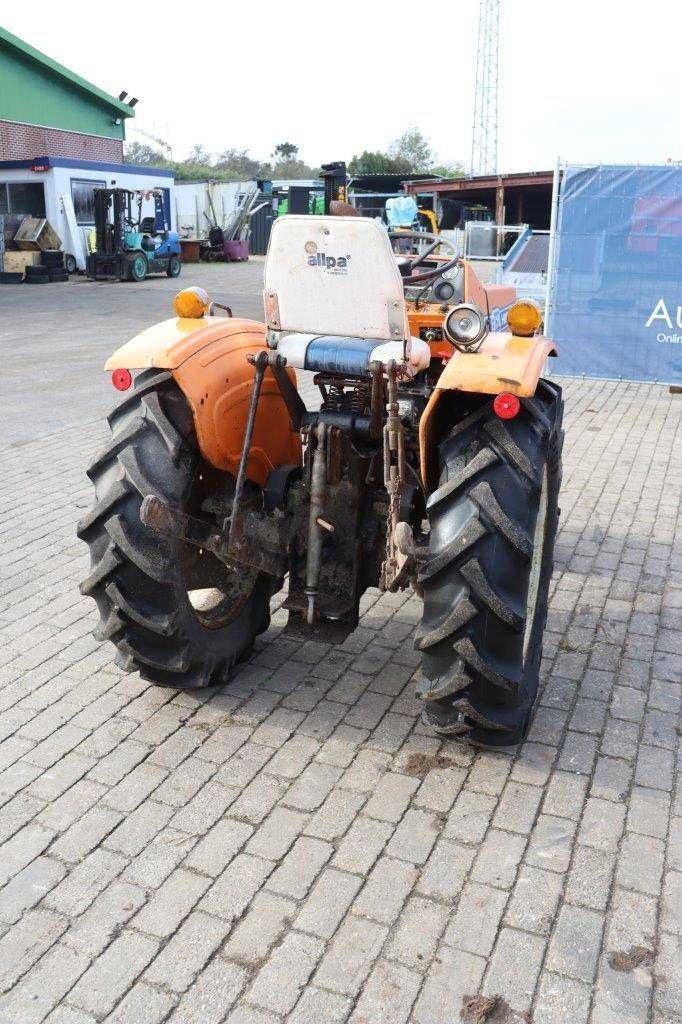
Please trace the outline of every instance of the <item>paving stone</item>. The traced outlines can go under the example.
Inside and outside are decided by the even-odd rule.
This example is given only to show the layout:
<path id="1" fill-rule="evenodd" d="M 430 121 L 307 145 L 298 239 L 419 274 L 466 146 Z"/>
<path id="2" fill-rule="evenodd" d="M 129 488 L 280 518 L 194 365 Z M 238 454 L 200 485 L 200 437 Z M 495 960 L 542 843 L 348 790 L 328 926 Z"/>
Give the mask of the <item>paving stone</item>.
<path id="1" fill-rule="evenodd" d="M 615 887 L 612 897 L 604 945 L 606 950 L 610 953 L 615 951 L 626 952 L 635 947 L 651 948 L 656 931 L 657 907 L 657 900 L 649 896 L 617 887 Z"/>
<path id="2" fill-rule="evenodd" d="M 347 790 L 339 789 L 334 789 L 306 826 L 305 831 L 307 835 L 330 841 L 336 840 L 343 836 L 354 820 L 365 801 L 365 796 Z"/>
<path id="3" fill-rule="evenodd" d="M 511 769 L 511 759 L 505 755 L 484 751 L 479 754 L 472 766 L 466 784 L 466 790 L 485 793 L 489 795 L 496 796 L 500 794 L 504 788 Z"/>
<path id="4" fill-rule="evenodd" d="M 593 797 L 621 802 L 627 797 L 632 777 L 632 766 L 624 760 L 606 757 L 599 757 L 597 763 L 589 794 Z"/>
<path id="5" fill-rule="evenodd" d="M 393 825 L 361 816 L 357 818 L 340 844 L 332 861 L 333 866 L 343 870 L 357 873 L 363 876 L 367 874 L 386 844 L 393 831 Z"/>
<path id="6" fill-rule="evenodd" d="M 479 850 L 472 872 L 472 878 L 479 882 L 489 884 L 500 888 L 509 889 L 513 884 L 526 844 L 525 837 L 490 829 L 486 836 L 484 841 Z"/>
<path id="7" fill-rule="evenodd" d="M 44 901 L 46 905 L 63 914 L 73 917 L 83 913 L 101 891 L 120 873 L 127 863 L 125 859 L 118 854 L 102 849 L 98 849 L 89 854 L 81 863 L 77 864 L 63 880 L 47 894 Z"/>
<path id="8" fill-rule="evenodd" d="M 198 839 L 169 828 L 161 831 L 139 855 L 133 859 L 123 873 L 124 880 L 152 891 L 158 887 L 185 858 L 196 844 Z"/>
<path id="9" fill-rule="evenodd" d="M 362 880 L 356 876 L 330 868 L 324 871 L 313 887 L 294 922 L 296 928 L 327 939 L 331 938 L 362 885 Z"/>
<path id="10" fill-rule="evenodd" d="M 229 1010 L 239 996 L 247 979 L 247 973 L 242 967 L 217 959 L 211 962 L 198 977 L 192 987 L 185 994 L 168 1020 L 168 1024 L 221 1024 Z"/>
<path id="11" fill-rule="evenodd" d="M 85 913 L 76 918 L 63 938 L 63 942 L 93 959 L 107 946 L 124 925 L 146 901 L 144 890 L 117 879 L 94 901 Z"/>
<path id="12" fill-rule="evenodd" d="M 45 829 L 33 824 L 28 824 L 0 847 L 0 885 L 4 885 L 8 880 L 21 871 L 46 849 L 54 838 L 54 832 Z"/>
<path id="13" fill-rule="evenodd" d="M 680 960 L 682 953 L 682 942 L 677 936 L 665 934 L 660 936 L 655 965 L 656 983 L 654 994 L 654 1007 L 661 1015 L 661 1024 L 667 1020 L 674 1021 L 675 1015 L 679 1015 L 679 1008 L 682 1004 L 682 973 L 679 968 Z"/>
<path id="14" fill-rule="evenodd" d="M 210 880 L 204 876 L 179 868 L 168 877 L 132 922 L 134 927 L 148 934 L 163 938 L 169 937 L 179 926 L 210 885 Z"/>
<path id="15" fill-rule="evenodd" d="M 446 901 L 452 903 L 461 890 L 465 878 L 474 860 L 475 850 L 458 843 L 440 840 L 432 852 L 417 881 L 417 890 L 423 895 Z"/>
<path id="16" fill-rule="evenodd" d="M 500 995 L 514 1011 L 527 1012 L 530 1007 L 545 948 L 544 940 L 538 936 L 508 928 L 502 928 L 492 956 L 483 989 L 484 993 L 489 996 Z"/>
<path id="17" fill-rule="evenodd" d="M 316 877 L 333 853 L 333 847 L 328 843 L 306 837 L 298 839 L 281 864 L 269 878 L 267 884 L 268 888 L 277 893 L 299 900 L 304 898 Z"/>
<path id="18" fill-rule="evenodd" d="M 408 898 L 386 950 L 387 956 L 419 971 L 425 970 L 431 962 L 448 917 L 448 909 L 439 903 L 416 896 Z"/>
<path id="19" fill-rule="evenodd" d="M 304 991 L 294 1010 L 287 1018 L 287 1024 L 341 1024 L 346 1021 L 351 1005 L 351 1000 L 343 996 L 308 986 Z"/>
<path id="20" fill-rule="evenodd" d="M 608 852 L 615 852 L 617 848 L 623 829 L 625 817 L 625 808 L 612 802 L 595 798 L 591 798 L 587 801 L 579 833 L 579 841 L 584 844 Z"/>
<path id="21" fill-rule="evenodd" d="M 306 768 L 286 794 L 286 801 L 287 806 L 304 811 L 314 811 L 322 804 L 342 774 L 336 767 L 314 763 Z"/>
<path id="22" fill-rule="evenodd" d="M 445 813 L 450 810 L 462 787 L 465 777 L 464 770 L 450 767 L 445 768 L 436 768 L 429 771 L 413 799 L 414 804 L 439 813 Z"/>
<path id="23" fill-rule="evenodd" d="M 670 802 L 669 795 L 658 790 L 635 786 L 630 796 L 626 828 L 630 831 L 664 839 L 667 833 Z"/>
<path id="24" fill-rule="evenodd" d="M 383 821 L 397 823 L 400 819 L 408 806 L 410 799 L 419 786 L 418 780 L 407 776 L 393 773 L 387 773 L 380 780 L 364 809 L 364 815 Z"/>
<path id="25" fill-rule="evenodd" d="M 350 914 L 344 920 L 331 943 L 313 979 L 313 984 L 341 994 L 353 996 L 358 992 L 369 972 L 385 940 L 388 930 L 385 926 Z"/>
<path id="26" fill-rule="evenodd" d="M 213 877 L 217 877 L 240 850 L 254 834 L 253 826 L 226 818 L 219 821 L 190 852 L 186 860 L 187 867 Z M 275 852 L 271 856 L 278 856 Z"/>
<path id="27" fill-rule="evenodd" d="M 269 893 L 264 892 L 256 895 L 248 912 L 232 934 L 222 950 L 222 955 L 229 960 L 238 962 L 248 966 L 254 966 L 266 956 L 269 950 L 284 932 L 294 915 L 296 906 L 292 901 Z"/>
<path id="28" fill-rule="evenodd" d="M 230 930 L 230 923 L 199 911 L 193 911 L 171 938 L 147 969 L 144 976 L 151 984 L 169 989 L 176 992 L 184 992 L 215 951 L 221 944 Z"/>
<path id="29" fill-rule="evenodd" d="M 292 1009 L 314 970 L 324 950 L 324 944 L 318 939 L 296 932 L 290 932 L 273 952 L 268 960 L 257 974 L 247 994 L 247 1000 L 283 1015 Z"/>
<path id="30" fill-rule="evenodd" d="M 255 894 L 261 887 L 274 868 L 274 863 L 244 854 L 239 854 L 231 863 L 207 891 L 199 906 L 207 912 L 231 920 L 240 916 Z"/>
<path id="31" fill-rule="evenodd" d="M 365 985 L 354 1012 L 350 1019 L 351 1024 L 365 1024 L 370 1020 L 375 1024 L 403 1024 L 407 1021 L 422 980 L 420 976 L 404 966 L 397 965 L 381 959 L 375 966 Z"/>
<path id="32" fill-rule="evenodd" d="M 583 846 L 576 845 L 566 887 L 565 898 L 567 902 L 598 910 L 605 910 L 608 903 L 611 881 L 615 863 L 615 855 Z"/>
<path id="33" fill-rule="evenodd" d="M 541 976 L 533 1017 L 534 1024 L 564 1024 L 569 1021 L 573 1024 L 587 1024 L 590 1007 L 590 988 L 581 982 L 552 973 L 545 973 Z"/>
<path id="34" fill-rule="evenodd" d="M 474 844 L 482 841 L 490 822 L 496 802 L 495 797 L 463 790 L 459 795 L 446 821 L 443 833 L 445 837 L 455 839 Z"/>
<path id="35" fill-rule="evenodd" d="M 297 736 L 293 737 L 281 746 L 264 767 L 265 772 L 276 776 L 293 780 L 297 778 L 320 749 L 320 745 L 316 740 L 306 736 Z"/>
<path id="36" fill-rule="evenodd" d="M 0 920 L 9 924 L 14 924 L 20 919 L 24 911 L 33 907 L 65 876 L 66 868 L 57 861 L 47 857 L 39 857 L 15 875 L 0 892 Z"/>
<path id="37" fill-rule="evenodd" d="M 519 833 L 526 834 L 531 831 L 542 795 L 542 791 L 535 787 L 509 781 L 504 790 L 493 819 L 493 825 L 497 828 Z"/>
<path id="38" fill-rule="evenodd" d="M 382 777 L 386 772 L 391 762 L 390 754 L 376 750 L 360 750 L 341 778 L 339 785 L 357 792 L 371 794 Z"/>
<path id="39" fill-rule="evenodd" d="M 358 915 L 388 924 L 396 920 L 407 896 L 418 877 L 418 873 L 413 865 L 384 856 L 377 862 L 360 894 L 353 903 L 353 911 Z"/>
<path id="40" fill-rule="evenodd" d="M 665 874 L 662 897 L 661 925 L 663 929 L 678 936 L 682 936 L 682 872 L 670 871 Z"/>
<path id="41" fill-rule="evenodd" d="M 417 810 L 408 810 L 402 819 L 387 846 L 386 852 L 390 856 L 416 864 L 423 864 L 428 857 L 439 834 L 442 823 L 433 813 Z"/>
<path id="42" fill-rule="evenodd" d="M 69 1002 L 78 1007 L 98 1017 L 104 1016 L 111 1011 L 116 1003 L 153 958 L 158 949 L 158 941 L 131 931 L 124 931 L 114 941 L 87 970 L 69 994 Z"/>
<path id="43" fill-rule="evenodd" d="M 582 908 L 564 905 L 559 914 L 556 929 L 551 939 L 547 959 L 547 969 L 590 984 L 594 980 L 602 937 L 604 922 L 603 914 Z"/>
<path id="44" fill-rule="evenodd" d="M 441 946 L 428 974 L 415 1006 L 413 1016 L 417 1024 L 433 1024 L 437 1021 L 457 1021 L 459 1017 L 464 998 L 478 992 L 480 983 L 486 964 L 485 960 L 472 954 L 445 946 Z"/>
<path id="45" fill-rule="evenodd" d="M 653 837 L 627 833 L 621 842 L 616 875 L 616 880 L 618 885 L 656 896 L 660 891 L 664 864 L 665 850 L 663 842 Z"/>
<path id="46" fill-rule="evenodd" d="M 89 958 L 57 942 L 19 982 L 5 998 L 0 1001 L 0 1020 L 24 1024 L 39 1024 L 50 1010 L 57 1005 L 89 966 Z"/>
<path id="47" fill-rule="evenodd" d="M 106 847 L 130 858 L 135 856 L 147 847 L 152 838 L 158 834 L 168 823 L 173 813 L 172 809 L 162 804 L 149 800 L 126 817 L 122 822 L 107 838 L 105 842 Z"/>
<path id="48" fill-rule="evenodd" d="M 495 943 L 500 923 L 507 901 L 507 894 L 499 889 L 469 881 L 464 888 L 459 900 L 456 913 L 449 924 L 443 939 L 445 943 L 483 957 L 488 957 Z"/>
<path id="49" fill-rule="evenodd" d="M 504 917 L 506 923 L 516 928 L 545 935 L 549 934 L 556 916 L 556 911 L 562 892 L 562 876 L 553 871 L 543 870 L 525 864 L 521 869 Z"/>
<path id="50" fill-rule="evenodd" d="M 144 1020 L 145 1024 L 161 1024 L 176 1002 L 176 998 L 171 994 L 161 991 L 142 982 L 135 985 L 107 1018 L 107 1024 L 132 1024 L 136 1021 Z"/>

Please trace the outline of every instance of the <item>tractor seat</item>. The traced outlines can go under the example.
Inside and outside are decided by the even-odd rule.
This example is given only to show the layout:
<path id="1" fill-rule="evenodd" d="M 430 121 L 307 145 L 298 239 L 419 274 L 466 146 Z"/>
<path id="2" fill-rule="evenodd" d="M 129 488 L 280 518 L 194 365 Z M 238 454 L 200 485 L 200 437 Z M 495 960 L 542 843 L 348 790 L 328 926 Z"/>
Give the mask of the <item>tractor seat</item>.
<path id="1" fill-rule="evenodd" d="M 385 365 L 391 360 L 401 363 L 406 361 L 415 374 L 429 367 L 431 355 L 429 345 L 419 338 L 411 338 L 404 345 L 402 341 L 379 341 L 350 337 L 291 333 L 280 338 L 277 345 L 277 352 L 286 358 L 288 365 L 297 369 L 349 376 L 369 376 L 371 363 L 377 360 Z"/>

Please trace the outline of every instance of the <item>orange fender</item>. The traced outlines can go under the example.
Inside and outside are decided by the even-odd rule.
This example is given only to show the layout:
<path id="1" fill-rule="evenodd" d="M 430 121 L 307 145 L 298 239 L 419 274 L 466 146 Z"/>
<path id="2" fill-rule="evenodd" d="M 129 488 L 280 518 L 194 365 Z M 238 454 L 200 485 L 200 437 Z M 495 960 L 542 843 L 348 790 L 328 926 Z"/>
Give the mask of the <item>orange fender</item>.
<path id="1" fill-rule="evenodd" d="M 158 367 L 169 371 L 186 397 L 192 411 L 199 446 L 204 459 L 217 469 L 237 474 L 255 370 L 245 357 L 266 348 L 265 325 L 251 320 L 215 316 L 196 319 L 172 318 L 142 332 L 115 352 L 105 365 L 106 370 Z M 264 375 L 246 477 L 263 487 L 271 470 L 283 464 L 301 465 L 302 459 L 300 435 L 291 430 L 287 409 L 272 374 L 268 369 Z M 292 368 L 286 369 L 295 386 L 296 374 Z"/>
<path id="2" fill-rule="evenodd" d="M 421 417 L 419 427 L 420 455 L 420 468 L 423 481 L 428 485 L 430 457 L 437 439 L 434 435 L 438 433 L 434 428 L 435 413 L 439 403 L 447 392 L 464 392 L 494 395 L 506 392 L 522 397 L 531 397 L 535 392 L 547 358 L 558 353 L 553 342 L 541 335 L 527 338 L 515 336 L 508 332 L 487 334 L 477 351 L 468 353 L 455 350 L 442 372 Z"/>

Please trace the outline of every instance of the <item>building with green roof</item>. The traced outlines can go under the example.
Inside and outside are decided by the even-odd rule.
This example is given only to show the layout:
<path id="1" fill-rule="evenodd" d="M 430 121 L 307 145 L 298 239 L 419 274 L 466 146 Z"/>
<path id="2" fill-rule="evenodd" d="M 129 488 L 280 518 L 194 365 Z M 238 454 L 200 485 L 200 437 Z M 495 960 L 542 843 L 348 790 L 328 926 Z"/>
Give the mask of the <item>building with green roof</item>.
<path id="1" fill-rule="evenodd" d="M 132 104 L 112 96 L 85 80 L 0 26 L 0 161 L 32 159 L 43 154 L 81 160 L 122 161 L 126 119 L 135 115 Z"/>

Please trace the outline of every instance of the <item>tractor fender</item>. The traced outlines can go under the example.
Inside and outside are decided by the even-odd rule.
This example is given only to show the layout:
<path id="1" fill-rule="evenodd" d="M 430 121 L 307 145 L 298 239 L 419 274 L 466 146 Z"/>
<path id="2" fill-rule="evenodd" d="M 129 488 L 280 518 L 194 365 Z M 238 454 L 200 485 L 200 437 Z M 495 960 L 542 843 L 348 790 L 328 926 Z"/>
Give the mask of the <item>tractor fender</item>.
<path id="1" fill-rule="evenodd" d="M 547 358 L 558 354 L 553 341 L 541 336 L 520 337 L 508 332 L 489 332 L 476 352 L 455 351 L 446 364 L 430 397 L 419 423 L 420 468 L 423 481 L 428 487 L 433 452 L 441 433 L 439 424 L 452 425 L 452 419 L 439 414 L 443 411 L 440 405 L 445 395 L 454 392 L 462 392 L 493 395 L 511 393 L 521 398 L 534 395 Z"/>
<path id="2" fill-rule="evenodd" d="M 187 399 L 192 412 L 199 448 L 205 460 L 217 469 L 237 474 L 256 369 L 247 360 L 247 355 L 266 348 L 265 326 L 255 321 L 217 316 L 194 318 L 172 318 L 143 331 L 120 348 L 106 361 L 105 370 L 157 368 L 169 371 Z M 246 474 L 246 478 L 263 487 L 271 470 L 283 464 L 301 465 L 302 459 L 300 435 L 291 429 L 287 408 L 271 371 L 267 370 L 263 380 Z M 296 386 L 296 375 L 293 368 L 286 368 L 292 382 Z"/>

